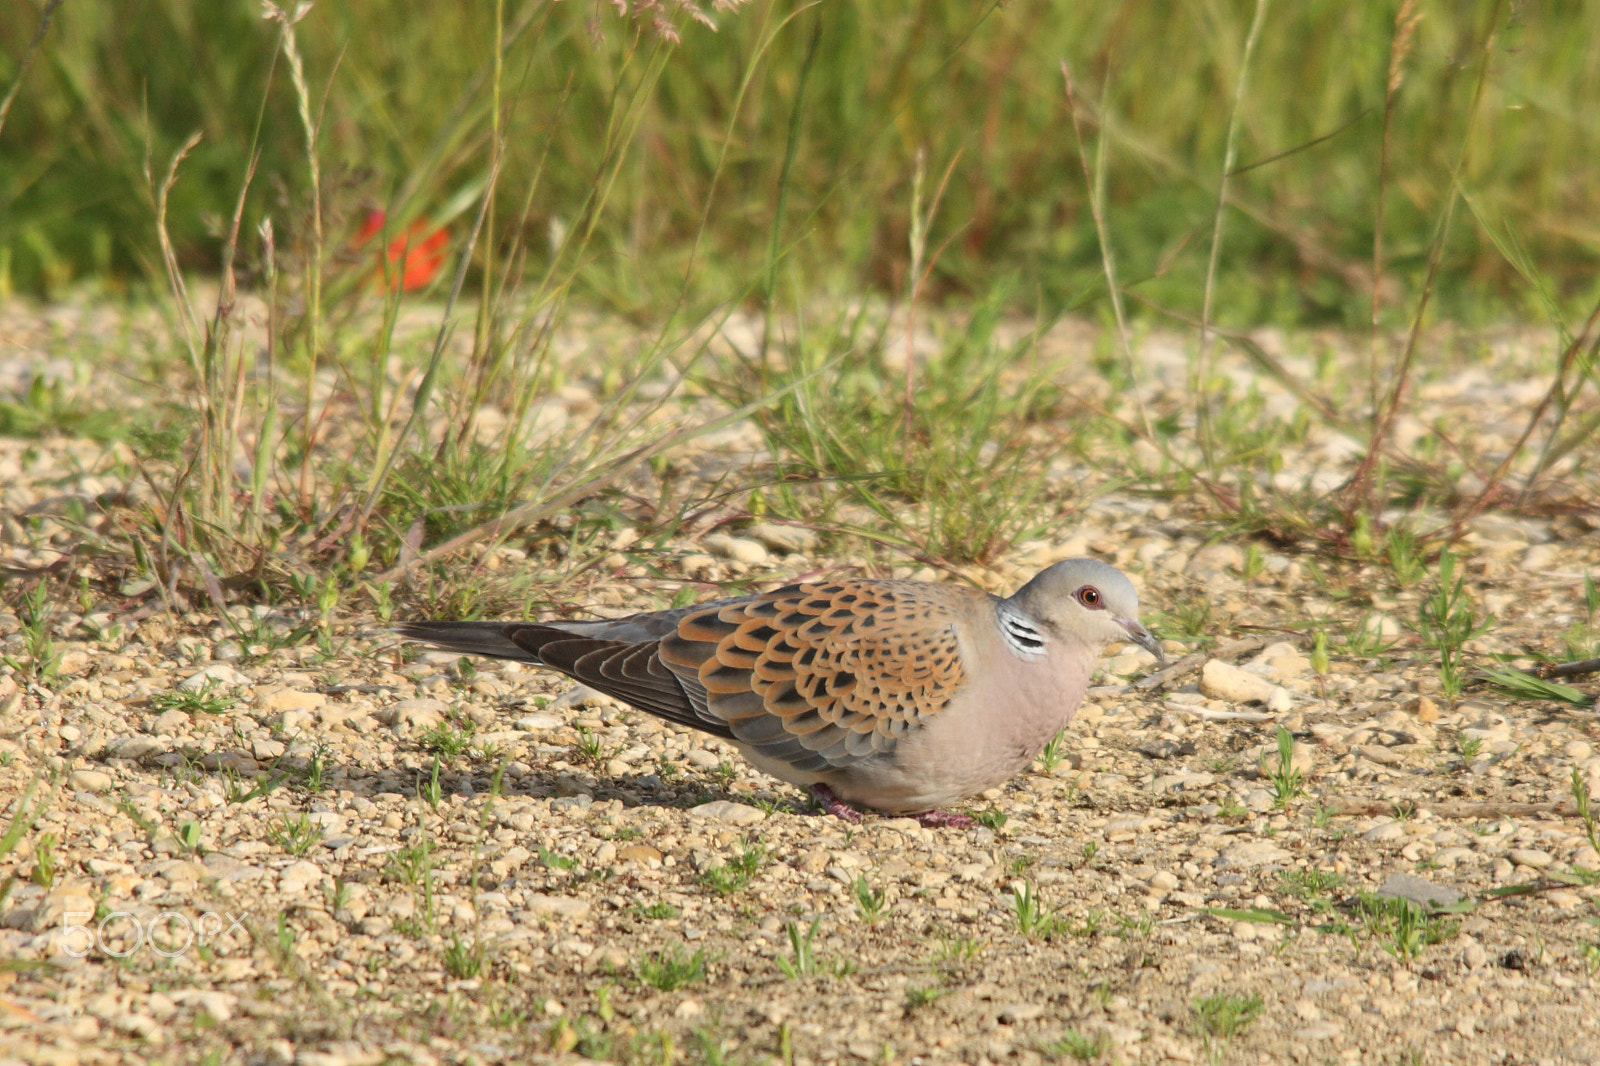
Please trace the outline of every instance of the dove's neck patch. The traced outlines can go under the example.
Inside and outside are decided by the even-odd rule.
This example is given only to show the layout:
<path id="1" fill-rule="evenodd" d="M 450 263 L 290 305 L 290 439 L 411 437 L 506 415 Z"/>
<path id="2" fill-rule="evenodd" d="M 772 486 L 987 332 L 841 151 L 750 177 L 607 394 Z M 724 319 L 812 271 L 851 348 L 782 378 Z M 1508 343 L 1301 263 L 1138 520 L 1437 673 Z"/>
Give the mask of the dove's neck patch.
<path id="1" fill-rule="evenodd" d="M 1003 601 L 996 608 L 996 619 L 1005 644 L 1014 655 L 1026 661 L 1036 661 L 1043 658 L 1046 650 L 1047 638 L 1037 623 L 1016 607 Z"/>

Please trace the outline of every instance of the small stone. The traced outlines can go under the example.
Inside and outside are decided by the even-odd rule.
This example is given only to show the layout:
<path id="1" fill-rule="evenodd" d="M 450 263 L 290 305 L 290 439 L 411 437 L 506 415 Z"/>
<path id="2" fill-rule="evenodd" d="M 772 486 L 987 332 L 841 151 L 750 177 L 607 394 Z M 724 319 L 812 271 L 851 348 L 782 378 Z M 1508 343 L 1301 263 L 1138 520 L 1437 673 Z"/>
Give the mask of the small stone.
<path id="1" fill-rule="evenodd" d="M 727 800 L 714 800 L 694 807 L 689 810 L 689 816 L 698 820 L 715 821 L 741 826 L 758 824 L 766 819 L 766 814 L 757 808 Z"/>
<path id="2" fill-rule="evenodd" d="M 1114 676 L 1127 677 L 1144 673 L 1148 667 L 1157 662 L 1155 656 L 1145 649 L 1136 647 L 1126 648 L 1109 659 L 1105 668 Z"/>
<path id="3" fill-rule="evenodd" d="M 1244 798 L 1244 806 L 1253 813 L 1264 813 L 1273 809 L 1276 804 L 1274 797 L 1267 789 L 1257 788 L 1247 792 Z"/>
<path id="4" fill-rule="evenodd" d="M 1309 659 L 1301 653 L 1297 646 L 1288 642 L 1277 642 L 1268 646 L 1253 660 L 1251 672 L 1257 672 L 1279 684 L 1309 673 L 1311 665 Z"/>
<path id="5" fill-rule="evenodd" d="M 798 526 L 780 525 L 769 523 L 759 523 L 749 527 L 744 531 L 747 536 L 773 551 L 791 554 L 809 552 L 818 546 L 818 536 L 814 531 L 808 528 Z"/>
<path id="6" fill-rule="evenodd" d="M 113 786 L 113 779 L 111 775 L 103 771 L 88 769 L 81 769 L 73 771 L 69 776 L 68 783 L 72 789 L 95 793 L 106 791 Z"/>
<path id="7" fill-rule="evenodd" d="M 714 555 L 752 566 L 766 565 L 771 557 L 766 547 L 758 541 L 741 537 L 737 537 L 724 533 L 710 533 L 702 539 L 703 546 Z"/>
<path id="8" fill-rule="evenodd" d="M 1477 940 L 1468 938 L 1461 951 L 1461 961 L 1464 967 L 1470 970 L 1474 970 L 1483 966 L 1487 961 L 1487 954 L 1484 948 Z"/>
<path id="9" fill-rule="evenodd" d="M 107 746 L 108 755 L 115 758 L 137 761 L 166 752 L 168 748 L 167 744 L 153 736 L 122 736 L 112 739 Z"/>
<path id="10" fill-rule="evenodd" d="M 1541 850 L 1524 848 L 1512 848 L 1507 853 L 1507 858 L 1517 865 L 1535 868 L 1542 868 L 1550 866 L 1554 861 L 1553 856 Z"/>
<path id="11" fill-rule="evenodd" d="M 662 862 L 663 856 L 660 850 L 652 846 L 643 844 L 633 844 L 617 849 L 616 856 L 619 861 L 630 861 L 643 863 L 654 862 L 658 864 Z"/>
<path id="12" fill-rule="evenodd" d="M 1293 710 L 1293 701 L 1289 691 L 1281 686 L 1275 686 L 1266 700 L 1266 709 L 1271 713 L 1277 715 L 1287 715 Z"/>
<path id="13" fill-rule="evenodd" d="M 1179 879 L 1169 871 L 1159 871 L 1148 879 L 1148 883 L 1152 889 L 1160 891 L 1170 891 L 1176 888 Z"/>
<path id="14" fill-rule="evenodd" d="M 85 672 L 92 662 L 91 656 L 85 651 L 78 649 L 62 652 L 56 668 L 57 673 L 62 676 L 72 676 Z"/>
<path id="15" fill-rule="evenodd" d="M 196 1007 L 217 1022 L 227 1022 L 234 1016 L 239 997 L 232 993 L 201 989 L 179 989 L 170 994 L 177 1003 Z"/>
<path id="16" fill-rule="evenodd" d="M 209 876 L 221 882 L 249 881 L 264 876 L 266 871 L 219 852 L 209 852 L 201 861 Z"/>
<path id="17" fill-rule="evenodd" d="M 1027 1004 L 1015 1003 L 1003 1007 L 998 1015 L 998 1019 L 1002 1024 L 1011 1025 L 1040 1018 L 1044 1013 L 1044 1008 L 1036 1004 Z"/>
<path id="18" fill-rule="evenodd" d="M 591 906 L 589 902 L 571 897 L 556 896 L 541 894 L 529 894 L 526 899 L 526 913 L 534 917 L 559 917 L 575 920 L 582 920 L 588 916 Z"/>
<path id="19" fill-rule="evenodd" d="M 1369 842 L 1384 842 L 1403 838 L 1406 834 L 1405 827 L 1402 823 L 1391 821 L 1377 825 L 1363 833 L 1362 840 Z"/>
<path id="20" fill-rule="evenodd" d="M 1555 547 L 1550 544 L 1536 544 L 1526 550 L 1521 557 L 1519 564 L 1521 569 L 1543 576 L 1556 567 L 1556 558 Z"/>
<path id="21" fill-rule="evenodd" d="M 1308 744 L 1295 740 L 1291 746 L 1290 768 L 1304 777 L 1309 776 L 1315 768 L 1316 755 L 1314 749 Z M 1259 765 L 1263 773 L 1269 777 L 1280 773 L 1281 761 L 1276 744 L 1269 744 L 1261 748 Z"/>
<path id="22" fill-rule="evenodd" d="M 287 688 L 261 695 L 256 704 L 258 710 L 265 713 L 281 713 L 287 711 L 307 711 L 319 709 L 327 702 L 326 697 L 320 693 Z"/>
<path id="23" fill-rule="evenodd" d="M 1378 895 L 1404 899 L 1427 909 L 1450 906 L 1462 899 L 1462 893 L 1452 887 L 1437 885 L 1423 878 L 1403 873 L 1392 873 L 1377 891 Z"/>
<path id="24" fill-rule="evenodd" d="M 579 708 L 597 708 L 614 705 L 615 701 L 610 697 L 588 686 L 580 684 L 569 688 L 548 705 L 549 710 L 556 712 Z"/>
<path id="25" fill-rule="evenodd" d="M 229 688 L 250 685 L 253 680 L 237 669 L 225 663 L 212 663 L 201 671 L 181 681 L 177 686 L 180 690 L 192 692 L 202 691 L 208 688 Z"/>
<path id="26" fill-rule="evenodd" d="M 1249 868 L 1262 865 L 1288 862 L 1291 858 L 1290 853 L 1267 840 L 1254 840 L 1233 845 L 1222 851 L 1215 861 L 1216 866 L 1226 868 Z"/>
<path id="27" fill-rule="evenodd" d="M 561 719 L 551 715 L 543 714 L 533 714 L 518 718 L 513 723 L 514 729 L 526 732 L 539 732 L 557 728 L 564 724 Z"/>
<path id="28" fill-rule="evenodd" d="M 379 721 L 389 726 L 397 735 L 410 736 L 423 732 L 439 724 L 450 707 L 441 700 L 426 698 L 415 698 L 398 701 L 375 714 Z"/>
<path id="29" fill-rule="evenodd" d="M 690 765 L 703 770 L 716 770 L 723 760 L 715 753 L 703 748 L 691 748 L 683 759 Z"/>
<path id="30" fill-rule="evenodd" d="M 1406 709 L 1420 721 L 1426 723 L 1433 723 L 1439 721 L 1440 711 L 1436 703 L 1427 696 L 1422 694 L 1409 702 Z"/>
<path id="31" fill-rule="evenodd" d="M 1275 686 L 1263 678 L 1217 659 L 1205 662 L 1199 687 L 1202 694 L 1210 698 L 1237 703 L 1266 703 L 1271 697 Z"/>
<path id="32" fill-rule="evenodd" d="M 289 893 L 297 893 L 321 880 L 322 871 L 312 862 L 301 860 L 284 869 L 280 875 L 280 890 Z"/>

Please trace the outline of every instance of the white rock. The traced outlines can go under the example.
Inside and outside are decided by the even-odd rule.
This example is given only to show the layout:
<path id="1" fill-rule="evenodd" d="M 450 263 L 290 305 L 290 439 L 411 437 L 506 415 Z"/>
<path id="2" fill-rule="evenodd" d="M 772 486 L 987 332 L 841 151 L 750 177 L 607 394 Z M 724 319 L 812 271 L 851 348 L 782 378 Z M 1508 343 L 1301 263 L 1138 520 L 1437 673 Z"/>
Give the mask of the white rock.
<path id="1" fill-rule="evenodd" d="M 1238 703 L 1251 702 L 1265 703 L 1272 697 L 1275 686 L 1261 677 L 1219 660 L 1213 659 L 1205 662 L 1199 687 L 1202 694 L 1210 698 Z"/>
<path id="2" fill-rule="evenodd" d="M 715 753 L 703 748 L 691 748 L 684 757 L 684 761 L 694 767 L 706 770 L 716 770 L 723 760 Z"/>
<path id="3" fill-rule="evenodd" d="M 192 1005 L 202 1010 L 217 1022 L 225 1022 L 233 1018 L 238 1001 L 238 996 L 232 993 L 200 989 L 179 989 L 170 993 L 172 999 L 179 1004 Z"/>
<path id="4" fill-rule="evenodd" d="M 141 735 L 114 738 L 107 745 L 108 753 L 111 757 L 132 760 L 140 760 L 165 752 L 168 746 L 156 737 Z"/>
<path id="5" fill-rule="evenodd" d="M 533 714 L 518 718 L 512 723 L 516 730 L 527 732 L 538 732 L 558 728 L 563 724 L 562 720 L 554 716 L 545 714 Z"/>
<path id="6" fill-rule="evenodd" d="M 807 552 L 817 547 L 818 535 L 809 528 L 768 523 L 760 523 L 751 526 L 744 531 L 747 536 L 771 550 L 790 554 Z"/>
<path id="7" fill-rule="evenodd" d="M 754 807 L 725 800 L 714 800 L 694 807 L 689 810 L 690 817 L 700 820 L 723 822 L 741 826 L 753 825 L 764 821 L 766 817 L 765 813 Z"/>
<path id="8" fill-rule="evenodd" d="M 559 711 L 583 707 L 602 707 L 614 705 L 612 698 L 585 685 L 579 684 L 569 688 L 548 705 L 548 710 Z"/>
<path id="9" fill-rule="evenodd" d="M 755 540 L 719 532 L 706 535 L 702 540 L 702 546 L 714 555 L 752 566 L 767 564 L 770 559 L 769 551 L 763 544 Z"/>
<path id="10" fill-rule="evenodd" d="M 291 893 L 299 892 L 321 880 L 322 872 L 319 867 L 309 861 L 301 860 L 284 869 L 280 875 L 280 890 Z"/>
<path id="11" fill-rule="evenodd" d="M 562 917 L 575 920 L 582 920 L 588 916 L 591 906 L 587 901 L 570 897 L 554 896 L 542 894 L 529 894 L 526 899 L 525 907 L 528 914 L 534 917 Z"/>
<path id="12" fill-rule="evenodd" d="M 1149 666 L 1153 665 L 1157 660 L 1151 653 L 1142 648 L 1131 648 L 1125 647 L 1123 651 L 1110 658 L 1107 663 L 1107 670 L 1112 674 L 1119 677 L 1126 677 L 1145 672 Z"/>
<path id="13" fill-rule="evenodd" d="M 427 698 L 413 698 L 399 701 L 379 711 L 376 716 L 379 721 L 390 726 L 394 732 L 400 735 L 414 735 L 438 725 L 449 706 L 441 700 Z"/>
<path id="14" fill-rule="evenodd" d="M 1406 834 L 1405 827 L 1402 823 L 1391 821 L 1375 826 L 1363 833 L 1362 840 L 1369 842 L 1384 842 L 1403 838 Z"/>
<path id="15" fill-rule="evenodd" d="M 256 703 L 258 710 L 268 713 L 280 713 L 288 711 L 308 711 L 320 708 L 327 702 L 325 696 L 319 693 L 286 688 L 259 696 Z"/>
<path id="16" fill-rule="evenodd" d="M 80 769 L 74 771 L 69 775 L 68 782 L 73 789 L 94 793 L 102 792 L 112 787 L 113 779 L 111 775 L 103 771 L 88 769 Z"/>
<path id="17" fill-rule="evenodd" d="M 207 688 L 226 688 L 252 685 L 252 679 L 235 668 L 225 663 L 212 663 L 203 670 L 185 679 L 178 684 L 177 688 L 184 691 L 201 691 Z"/>
<path id="18" fill-rule="evenodd" d="M 1252 840 L 1233 845 L 1224 850 L 1213 863 L 1218 867 L 1247 868 L 1274 863 L 1284 863 L 1291 859 L 1290 853 L 1267 840 Z"/>
<path id="19" fill-rule="evenodd" d="M 1277 642 L 1268 646 L 1253 660 L 1251 672 L 1256 672 L 1280 684 L 1286 681 L 1309 673 L 1311 664 L 1308 658 L 1302 654 L 1297 646 L 1288 642 Z"/>

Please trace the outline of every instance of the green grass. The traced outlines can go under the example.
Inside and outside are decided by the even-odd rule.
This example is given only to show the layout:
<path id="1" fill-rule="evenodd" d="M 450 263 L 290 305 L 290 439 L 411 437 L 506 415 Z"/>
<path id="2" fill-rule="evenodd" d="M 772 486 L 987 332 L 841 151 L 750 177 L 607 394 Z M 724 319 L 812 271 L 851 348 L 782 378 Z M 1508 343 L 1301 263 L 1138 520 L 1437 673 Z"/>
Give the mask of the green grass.
<path id="1" fill-rule="evenodd" d="M 1222 1062 L 1228 1044 L 1247 1029 L 1262 1013 L 1264 1006 L 1260 993 L 1240 994 L 1220 992 L 1196 999 L 1191 1004 L 1192 1016 L 1209 1061 L 1215 1064 Z"/>
<path id="2" fill-rule="evenodd" d="M 1466 586 L 1466 574 L 1457 572 L 1458 557 L 1447 548 L 1441 552 L 1432 589 L 1420 602 L 1415 629 L 1425 645 L 1437 651 L 1440 657 L 1440 687 L 1444 696 L 1453 699 L 1460 695 L 1466 683 L 1465 643 L 1487 629 L 1492 619 L 1480 617 L 1475 603 Z"/>
<path id="3" fill-rule="evenodd" d="M 917 555 L 960 560 L 984 560 L 1043 529 L 1049 516 L 1039 508 L 1051 462 L 1067 450 L 1089 423 L 1067 419 L 1058 388 L 1047 385 L 1033 336 L 1007 348 L 995 336 L 1004 302 L 991 294 L 971 315 L 962 330 L 943 339 L 937 351 L 908 372 L 902 339 L 862 313 L 803 339 L 798 355 L 781 371 L 761 365 L 729 394 L 735 402 L 750 402 L 781 387 L 792 391 L 756 415 L 784 481 L 764 494 L 776 510 L 817 524 L 851 527 L 839 513 L 849 504 L 873 516 L 877 535 Z M 1008 372 L 1019 364 L 1034 371 L 1020 376 Z"/>
<path id="4" fill-rule="evenodd" d="M 785 924 L 791 953 L 787 958 L 780 956 L 774 960 L 779 971 L 791 981 L 820 975 L 838 977 L 847 976 L 855 972 L 856 966 L 850 959 L 828 957 L 818 954 L 813 948 L 813 941 L 821 920 L 819 916 L 812 920 L 803 933 L 798 923 L 791 921 Z"/>
<path id="5" fill-rule="evenodd" d="M 1027 939 L 1048 940 L 1061 929 L 1061 920 L 1055 912 L 1047 909 L 1030 882 L 1022 882 L 1011 890 L 1016 930 Z"/>
<path id="6" fill-rule="evenodd" d="M 424 750 L 445 760 L 451 760 L 469 750 L 476 727 L 470 720 L 463 717 L 442 721 L 424 732 L 420 739 L 420 743 Z"/>
<path id="7" fill-rule="evenodd" d="M 677 948 L 663 948 L 647 955 L 640 961 L 638 969 L 640 981 L 665 993 L 704 979 L 706 971 L 706 956 L 704 950 L 697 950 L 690 955 Z"/>
<path id="8" fill-rule="evenodd" d="M 179 690 L 152 694 L 148 701 L 151 708 L 157 711 L 178 710 L 191 714 L 222 714 L 237 702 L 235 697 L 215 692 L 215 683 L 208 680 L 201 688 L 194 690 Z"/>
<path id="9" fill-rule="evenodd" d="M 1110 1035 L 1105 1029 L 1098 1030 L 1091 1035 L 1069 1028 L 1054 1040 L 1041 1041 L 1036 1048 L 1047 1057 L 1058 1059 L 1068 1059 L 1087 1062 L 1099 1058 L 1110 1049 Z"/>
<path id="10" fill-rule="evenodd" d="M 1268 778 L 1275 807 L 1286 811 L 1292 802 L 1302 796 L 1305 791 L 1304 775 L 1293 764 L 1295 744 L 1292 734 L 1280 724 L 1276 730 L 1277 764 L 1268 772 L 1265 767 L 1265 756 L 1263 760 L 1263 772 Z"/>
<path id="11" fill-rule="evenodd" d="M 859 875 L 851 887 L 851 892 L 856 912 L 862 921 L 869 925 L 874 925 L 885 916 L 888 908 L 885 890 L 881 888 L 873 888 L 865 875 Z"/>
<path id="12" fill-rule="evenodd" d="M 323 839 L 324 831 L 321 825 L 312 821 L 309 815 L 302 814 L 294 818 L 284 815 L 268 829 L 268 841 L 288 854 L 303 857 L 310 853 Z"/>
<path id="13" fill-rule="evenodd" d="M 700 882 L 718 896 L 727 896 L 740 892 L 747 888 L 753 878 L 770 860 L 765 848 L 760 842 L 743 846 L 738 856 L 728 862 L 709 867 L 700 874 Z"/>
<path id="14" fill-rule="evenodd" d="M 482 155 L 462 148 L 489 127 L 494 90 L 513 102 L 498 213 L 514 220 L 537 173 L 541 226 L 557 215 L 572 225 L 611 152 L 642 163 L 637 141 L 607 142 L 605 118 L 613 96 L 637 94 L 652 164 L 624 166 L 596 223 L 595 246 L 624 252 L 578 271 L 585 290 L 627 307 L 670 304 L 708 201 L 715 207 L 698 256 L 718 276 L 765 276 L 772 236 L 764 214 L 735 208 L 780 197 L 780 246 L 791 258 L 766 286 L 801 277 L 889 284 L 901 273 L 909 223 L 880 205 L 907 201 L 919 148 L 936 175 L 955 159 L 929 246 L 961 232 L 937 257 L 930 290 L 982 290 L 986 276 L 1021 269 L 1052 300 L 1090 291 L 1102 280 L 1089 219 L 1071 136 L 1038 137 L 1063 123 L 1060 60 L 1076 71 L 1113 71 L 1094 91 L 1114 151 L 1109 186 L 1124 273 L 1155 303 L 1182 303 L 1204 283 L 1205 255 L 1170 257 L 1172 248 L 1208 228 L 1248 10 L 1242 5 L 1177 13 L 933 3 L 909 9 L 812 11 L 780 25 L 790 6 L 723 14 L 717 34 L 686 24 L 680 49 L 662 56 L 605 10 L 600 43 L 590 42 L 590 10 L 554 4 L 507 5 L 503 83 L 489 77 L 495 27 L 489 8 L 416 11 L 388 0 L 359 12 L 317 6 L 297 34 L 308 82 L 329 94 L 319 133 L 327 230 L 342 234 L 372 202 L 402 217 L 439 210 L 483 178 Z M 80 11 L 51 27 L 0 140 L 0 154 L 33 153 L 0 176 L 0 280 L 30 291 L 142 268 L 149 215 L 141 161 L 165 159 L 196 128 L 204 131 L 189 178 L 173 190 L 174 243 L 186 262 L 214 266 L 219 252 L 206 220 L 230 217 L 259 110 L 262 179 L 246 198 L 246 234 L 271 210 L 281 228 L 303 227 L 308 177 L 296 97 L 282 64 L 262 105 L 277 29 L 249 9 L 190 12 L 151 4 L 128 18 Z M 1217 285 L 1220 305 L 1251 321 L 1273 316 L 1358 323 L 1365 304 L 1344 299 L 1348 271 L 1369 261 L 1392 12 L 1321 1 L 1270 9 L 1253 60 L 1232 193 L 1249 210 L 1231 222 Z M 1459 75 L 1494 8 L 1478 3 L 1428 12 L 1403 65 L 1404 86 L 1388 123 L 1390 183 L 1414 192 L 1388 205 L 1389 246 L 1406 252 L 1427 245 L 1450 148 L 1470 120 L 1482 145 L 1467 174 L 1484 218 L 1513 228 L 1556 288 L 1587 281 L 1592 262 L 1559 236 L 1581 226 L 1599 119 L 1579 102 L 1595 97 L 1600 77 L 1577 11 L 1515 17 L 1499 26 L 1490 107 L 1468 116 L 1469 83 Z M 1515 304 L 1518 276 L 1489 235 L 1463 227 L 1440 283 L 1446 301 L 1465 310 L 1486 294 Z M 10 86 L 38 15 L 26 4 L 0 12 L 0 90 Z M 718 170 L 720 139 L 746 73 L 739 168 Z M 282 211 L 268 182 L 287 183 L 296 210 Z"/>
<path id="15" fill-rule="evenodd" d="M 38 37 L 33 5 L 0 10 L 0 86 L 17 92 L 0 134 L 1 290 L 56 294 L 78 279 L 148 300 L 164 288 L 172 343 L 113 339 L 119 369 L 152 389 L 137 413 L 86 408 L 69 381 L 0 400 L 0 431 L 127 439 L 110 472 L 154 491 L 108 538 L 83 514 L 70 520 L 76 558 L 223 617 L 249 660 L 314 640 L 314 660 L 337 659 L 341 624 L 364 608 L 472 617 L 542 606 L 631 527 L 642 560 L 703 506 L 673 483 L 671 454 L 690 437 L 753 416 L 772 464 L 715 494 L 732 519 L 776 516 L 898 560 L 987 563 L 1027 539 L 1052 537 L 1108 482 L 1203 504 L 1202 523 L 1248 540 L 1245 575 L 1260 574 L 1268 541 L 1379 568 L 1384 585 L 1432 588 L 1413 625 L 1438 655 L 1447 698 L 1465 683 L 1463 647 L 1480 621 L 1447 551 L 1474 515 L 1537 489 L 1539 473 L 1589 441 L 1594 420 L 1571 402 L 1591 371 L 1566 323 L 1581 320 L 1597 293 L 1584 204 L 1595 198 L 1600 65 L 1574 12 L 1535 17 L 1485 0 L 1397 27 L 1390 12 L 1320 1 L 1270 7 L 1254 33 L 1246 4 L 1184 11 L 942 3 L 892 10 L 753 4 L 721 15 L 718 33 L 685 22 L 674 45 L 650 26 L 551 2 L 415 12 L 385 0 L 359 14 L 320 4 L 293 27 L 251 13 L 140 6 L 136 18 L 77 12 Z M 1449 316 L 1470 323 L 1541 317 L 1556 340 L 1551 395 L 1511 457 L 1479 463 L 1434 432 L 1398 456 L 1392 428 L 1415 384 L 1420 324 Z M 449 247 L 429 292 L 383 295 L 378 251 L 352 243 L 370 208 L 390 216 L 379 246 L 419 221 L 448 228 Z M 1318 352 L 1307 375 L 1236 330 L 1268 321 L 1372 329 L 1370 365 L 1353 375 Z M 1361 463 L 1342 490 L 1261 489 L 1317 427 L 1356 436 Z M 1133 334 L 1173 322 L 1190 331 L 1184 394 L 1145 410 Z M 57 664 L 46 608 L 10 595 L 27 638 L 12 668 L 47 684 Z M 602 335 L 577 367 L 552 346 L 577 309 L 645 327 L 621 340 Z M 1224 624 L 1207 597 L 1172 597 L 1154 620 L 1162 633 L 1208 642 Z M 491 582 L 462 562 L 465 548 L 508 539 L 551 566 L 518 567 Z M 1217 347 L 1226 344 L 1298 398 L 1291 409 L 1217 369 Z M 537 416 L 577 378 L 592 386 L 596 408 L 546 436 Z M 1039 339 L 1066 314 L 1097 316 L 1114 329 L 1080 351 Z M 735 411 L 674 423 L 669 403 L 705 392 Z M 1346 654 L 1377 659 L 1388 649 L 1365 622 L 1346 631 Z M 405 330 L 419 297 L 446 311 L 436 330 Z M 709 340 L 738 313 L 750 339 L 737 353 Z M 424 740 L 443 759 L 462 754 L 464 738 L 441 732 Z M 293 626 L 240 611 L 246 604 L 296 610 Z M 99 346 L 71 355 L 83 379 L 107 360 Z M 194 271 L 222 282 L 216 303 L 195 299 Z M 1563 637 L 1574 650 L 1595 645 L 1591 616 Z M 1432 506 L 1451 513 L 1437 530 L 1403 516 Z M 647 467 L 659 483 L 639 493 L 618 483 Z M 575 753 L 595 766 L 607 750 L 591 737 Z M 491 409 L 507 428 L 480 438 Z M 249 323 L 235 290 L 263 309 Z"/>

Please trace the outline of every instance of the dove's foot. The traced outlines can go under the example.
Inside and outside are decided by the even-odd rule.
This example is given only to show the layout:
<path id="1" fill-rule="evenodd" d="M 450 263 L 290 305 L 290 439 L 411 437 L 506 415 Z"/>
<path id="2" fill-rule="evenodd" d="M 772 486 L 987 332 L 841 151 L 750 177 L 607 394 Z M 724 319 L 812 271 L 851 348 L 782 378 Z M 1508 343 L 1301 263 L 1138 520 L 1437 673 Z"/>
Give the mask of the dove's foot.
<path id="1" fill-rule="evenodd" d="M 810 786 L 810 794 L 825 812 L 851 822 L 860 822 L 864 814 L 843 801 L 825 784 L 818 783 Z"/>
<path id="2" fill-rule="evenodd" d="M 933 810 L 913 816 L 923 827 L 934 828 L 946 827 L 960 829 L 967 829 L 976 824 L 972 816 L 962 813 Z"/>

